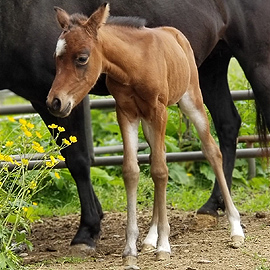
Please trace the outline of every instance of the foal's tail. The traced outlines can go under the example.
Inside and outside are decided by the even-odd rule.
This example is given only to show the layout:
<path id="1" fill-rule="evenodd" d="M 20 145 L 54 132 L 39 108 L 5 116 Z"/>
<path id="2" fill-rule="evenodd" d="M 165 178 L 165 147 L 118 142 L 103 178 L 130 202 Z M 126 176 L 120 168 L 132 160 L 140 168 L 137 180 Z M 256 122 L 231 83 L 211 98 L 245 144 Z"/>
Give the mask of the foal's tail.
<path id="1" fill-rule="evenodd" d="M 270 154 L 268 148 L 269 144 L 268 139 L 267 141 L 268 129 L 265 120 L 264 116 L 263 116 L 261 108 L 255 98 L 256 110 L 257 114 L 256 115 L 256 120 L 257 132 L 259 136 L 259 139 L 260 147 L 265 149 L 263 152 L 263 156 L 266 157 L 269 162 Z"/>

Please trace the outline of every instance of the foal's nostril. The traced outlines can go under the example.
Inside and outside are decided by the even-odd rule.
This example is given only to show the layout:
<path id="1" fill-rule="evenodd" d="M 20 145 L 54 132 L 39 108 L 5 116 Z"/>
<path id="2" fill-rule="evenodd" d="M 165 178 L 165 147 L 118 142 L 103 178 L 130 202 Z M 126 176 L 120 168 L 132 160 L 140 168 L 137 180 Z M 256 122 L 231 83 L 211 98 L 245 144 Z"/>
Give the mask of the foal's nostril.
<path id="1" fill-rule="evenodd" d="M 53 111 L 60 111 L 61 105 L 61 101 L 57 98 L 55 98 L 52 103 L 52 106 L 51 107 Z"/>

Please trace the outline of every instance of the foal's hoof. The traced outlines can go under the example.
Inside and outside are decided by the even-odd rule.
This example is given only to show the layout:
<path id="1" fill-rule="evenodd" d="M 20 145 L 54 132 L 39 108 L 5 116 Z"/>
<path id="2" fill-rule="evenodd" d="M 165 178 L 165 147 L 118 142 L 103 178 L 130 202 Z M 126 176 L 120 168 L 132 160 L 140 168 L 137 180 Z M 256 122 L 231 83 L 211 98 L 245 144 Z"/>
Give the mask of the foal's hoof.
<path id="1" fill-rule="evenodd" d="M 156 260 L 159 261 L 166 261 L 170 260 L 170 253 L 164 251 L 160 251 L 158 252 L 157 252 L 156 256 Z"/>
<path id="2" fill-rule="evenodd" d="M 80 257 L 85 257 L 94 256 L 96 252 L 95 248 L 89 246 L 85 244 L 79 244 L 75 245 L 72 245 L 71 248 L 71 253 L 73 256 Z"/>
<path id="3" fill-rule="evenodd" d="M 128 266 L 125 266 L 124 269 L 127 270 L 131 270 L 129 269 L 133 270 L 136 270 L 141 269 L 136 265 L 132 265 Z"/>
<path id="4" fill-rule="evenodd" d="M 132 269 L 136 270 L 140 269 L 137 265 L 137 257 L 131 256 L 125 256 L 127 257 L 123 257 L 123 261 L 124 269 L 127 270 Z"/>
<path id="5" fill-rule="evenodd" d="M 240 247 L 244 244 L 244 238 L 243 236 L 239 236 L 235 235 L 236 236 L 232 236 L 231 239 L 232 240 L 231 247 L 236 249 Z"/>
<path id="6" fill-rule="evenodd" d="M 143 244 L 141 252 L 144 253 L 150 252 L 156 249 L 155 248 L 153 245 L 149 244 Z"/>

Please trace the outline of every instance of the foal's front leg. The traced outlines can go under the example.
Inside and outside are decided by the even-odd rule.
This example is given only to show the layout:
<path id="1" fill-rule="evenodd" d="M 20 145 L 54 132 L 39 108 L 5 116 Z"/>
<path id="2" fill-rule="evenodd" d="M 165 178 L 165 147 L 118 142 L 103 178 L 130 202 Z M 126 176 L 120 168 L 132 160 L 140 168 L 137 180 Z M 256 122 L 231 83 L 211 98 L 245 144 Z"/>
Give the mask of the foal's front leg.
<path id="1" fill-rule="evenodd" d="M 149 232 L 143 243 L 143 251 L 152 248 L 157 247 L 157 260 L 164 260 L 169 259 L 171 248 L 170 250 L 169 237 L 170 229 L 167 217 L 166 200 L 166 189 L 168 178 L 168 169 L 166 164 L 165 147 L 164 141 L 165 139 L 165 134 L 167 119 L 166 105 L 160 103 L 158 107 L 152 109 L 151 113 L 148 114 L 152 116 L 151 118 L 142 120 L 142 124 L 145 136 L 150 146 L 151 150 L 150 160 L 151 168 L 151 175 L 154 182 L 155 189 L 154 190 L 154 203 L 152 220 Z"/>
<path id="2" fill-rule="evenodd" d="M 125 186 L 127 198 L 127 216 L 126 239 L 126 244 L 123 253 L 123 263 L 128 266 L 132 265 L 136 265 L 137 259 L 137 249 L 136 244 L 139 233 L 137 222 L 136 214 L 137 192 L 137 187 L 139 179 L 139 168 L 137 159 L 138 139 L 138 131 L 139 119 L 128 117 L 128 115 L 124 112 L 117 106 L 116 108 L 118 121 L 121 131 L 123 140 L 124 154 L 123 165 L 122 170 Z"/>

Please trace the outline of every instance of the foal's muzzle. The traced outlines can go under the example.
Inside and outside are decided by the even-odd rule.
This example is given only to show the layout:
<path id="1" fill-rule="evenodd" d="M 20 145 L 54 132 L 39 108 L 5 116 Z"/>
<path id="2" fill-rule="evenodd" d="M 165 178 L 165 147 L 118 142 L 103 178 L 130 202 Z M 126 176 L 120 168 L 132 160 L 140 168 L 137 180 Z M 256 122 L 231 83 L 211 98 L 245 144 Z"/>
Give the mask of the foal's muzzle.
<path id="1" fill-rule="evenodd" d="M 51 114 L 57 117 L 61 117 L 62 118 L 66 117 L 70 114 L 71 110 L 71 103 L 69 102 L 63 106 L 61 100 L 57 98 L 55 98 L 50 102 L 47 98 L 46 104 L 48 109 Z"/>

